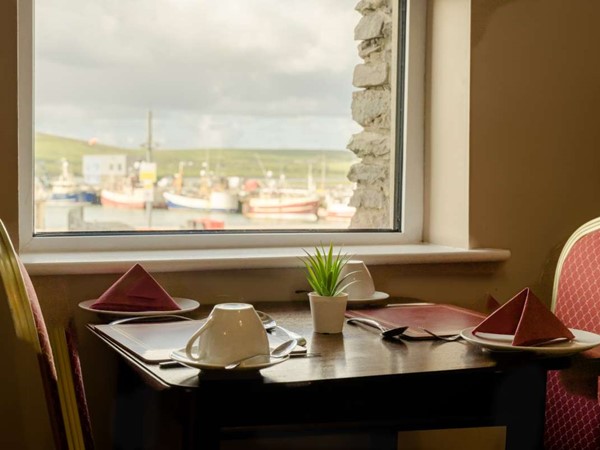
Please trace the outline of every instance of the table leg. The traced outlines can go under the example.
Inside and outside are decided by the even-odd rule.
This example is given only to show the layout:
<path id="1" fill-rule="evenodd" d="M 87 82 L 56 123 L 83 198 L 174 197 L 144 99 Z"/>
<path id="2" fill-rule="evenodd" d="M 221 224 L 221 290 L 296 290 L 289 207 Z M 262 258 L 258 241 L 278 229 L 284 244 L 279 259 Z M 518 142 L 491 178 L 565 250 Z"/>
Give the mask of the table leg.
<path id="1" fill-rule="evenodd" d="M 506 445 L 506 450 L 528 450 L 543 449 L 543 443 L 545 408 L 546 380 L 546 371 L 536 365 L 526 365 L 507 374 L 503 381 L 498 387 L 495 406 L 497 418 L 507 426 Z"/>

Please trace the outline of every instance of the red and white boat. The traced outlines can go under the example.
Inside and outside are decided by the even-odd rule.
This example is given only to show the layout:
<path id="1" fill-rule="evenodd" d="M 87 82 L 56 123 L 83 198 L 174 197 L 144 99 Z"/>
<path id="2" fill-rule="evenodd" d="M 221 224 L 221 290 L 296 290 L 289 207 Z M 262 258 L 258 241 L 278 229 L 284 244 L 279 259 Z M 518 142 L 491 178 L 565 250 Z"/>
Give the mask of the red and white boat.
<path id="1" fill-rule="evenodd" d="M 326 220 L 339 221 L 348 221 L 352 219 L 357 209 L 349 204 L 353 194 L 353 189 L 342 187 L 340 187 L 330 190 L 325 197 L 324 206 L 319 212 L 320 217 Z"/>
<path id="2" fill-rule="evenodd" d="M 245 216 L 249 218 L 271 219 L 278 220 L 296 220 L 300 219 L 307 220 L 317 220 L 319 215 L 317 215 L 320 203 L 320 199 L 318 195 L 305 190 L 284 189 L 276 191 L 262 191 L 256 196 L 250 196 L 246 198 L 243 204 L 242 211 Z"/>
<path id="3" fill-rule="evenodd" d="M 130 191 L 119 192 L 106 189 L 101 190 L 101 196 L 100 201 L 103 206 L 128 209 L 144 209 L 146 204 L 146 194 L 143 188 L 134 188 Z"/>
<path id="4" fill-rule="evenodd" d="M 208 211 L 213 211 L 234 212 L 239 210 L 238 199 L 237 195 L 227 192 L 216 191 L 211 193 L 206 197 L 196 197 L 187 195 L 183 195 L 171 192 L 164 192 L 163 194 L 168 208 L 179 208 L 194 209 Z"/>

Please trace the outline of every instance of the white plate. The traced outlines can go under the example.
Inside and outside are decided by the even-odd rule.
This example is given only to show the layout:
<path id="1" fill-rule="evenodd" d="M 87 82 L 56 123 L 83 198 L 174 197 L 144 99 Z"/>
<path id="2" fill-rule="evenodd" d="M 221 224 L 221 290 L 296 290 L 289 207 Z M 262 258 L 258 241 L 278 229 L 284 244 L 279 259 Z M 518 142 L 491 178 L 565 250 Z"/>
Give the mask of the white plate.
<path id="1" fill-rule="evenodd" d="M 117 311 L 93 309 L 91 306 L 97 299 L 87 300 L 79 303 L 79 307 L 90 312 L 114 315 L 119 316 L 148 316 L 185 313 L 195 310 L 200 306 L 199 302 L 190 299 L 174 297 L 173 299 L 181 309 L 162 311 Z"/>
<path id="2" fill-rule="evenodd" d="M 479 333 L 475 336 L 472 332 L 475 327 L 470 327 L 461 331 L 462 338 L 471 343 L 493 351 L 526 351 L 540 354 L 557 355 L 565 355 L 572 354 L 587 350 L 600 345 L 600 335 L 585 331 L 574 329 L 569 330 L 574 334 L 575 339 L 568 341 L 558 341 L 546 344 L 535 346 L 512 346 L 513 335 L 502 335 L 486 333 Z"/>
<path id="3" fill-rule="evenodd" d="M 205 361 L 198 361 L 189 359 L 186 354 L 185 349 L 181 349 L 171 353 L 171 359 L 175 360 L 187 366 L 205 371 L 225 371 L 229 372 L 238 371 L 256 371 L 276 365 L 289 359 L 289 355 L 282 357 L 275 358 L 265 355 L 262 359 L 257 358 L 241 364 L 235 368 L 227 370 L 221 365 L 212 364 Z"/>
<path id="4" fill-rule="evenodd" d="M 358 298 L 348 299 L 348 304 L 352 304 L 359 303 L 363 304 L 380 302 L 389 298 L 389 294 L 385 293 L 386 292 L 375 291 L 373 295 L 367 298 Z"/>

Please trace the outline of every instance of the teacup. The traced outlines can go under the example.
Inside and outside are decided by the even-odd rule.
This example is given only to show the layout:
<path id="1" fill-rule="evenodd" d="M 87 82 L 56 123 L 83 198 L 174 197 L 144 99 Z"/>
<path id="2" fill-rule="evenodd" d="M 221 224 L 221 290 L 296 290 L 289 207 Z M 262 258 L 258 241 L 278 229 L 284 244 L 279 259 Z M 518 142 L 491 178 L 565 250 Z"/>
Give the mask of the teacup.
<path id="1" fill-rule="evenodd" d="M 186 346 L 186 356 L 193 361 L 201 361 L 206 364 L 225 365 L 238 360 L 260 354 L 269 354 L 269 343 L 265 328 L 255 309 L 251 304 L 241 303 L 222 303 L 214 306 L 206 321 L 194 334 L 189 340 Z"/>
<path id="2" fill-rule="evenodd" d="M 371 275 L 367 267 L 363 261 L 359 260 L 349 260 L 342 270 L 341 275 L 343 277 L 348 275 L 342 284 L 347 286 L 344 290 L 344 292 L 348 293 L 348 300 L 359 300 L 371 298 L 375 293 L 374 283 Z"/>

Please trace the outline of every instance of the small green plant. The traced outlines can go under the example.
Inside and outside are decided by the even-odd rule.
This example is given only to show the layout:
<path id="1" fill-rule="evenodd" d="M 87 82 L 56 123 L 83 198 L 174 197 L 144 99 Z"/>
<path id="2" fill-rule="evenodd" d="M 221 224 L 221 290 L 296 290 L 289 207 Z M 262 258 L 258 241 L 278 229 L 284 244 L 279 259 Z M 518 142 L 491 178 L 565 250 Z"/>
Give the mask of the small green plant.
<path id="1" fill-rule="evenodd" d="M 314 291 L 320 296 L 333 297 L 339 296 L 347 286 L 342 284 L 349 274 L 341 278 L 342 270 L 351 257 L 346 254 L 342 254 L 341 251 L 334 255 L 332 243 L 327 250 L 321 243 L 321 247 L 316 245 L 314 255 L 303 249 L 307 256 L 302 259 L 306 269 L 308 282 Z"/>

